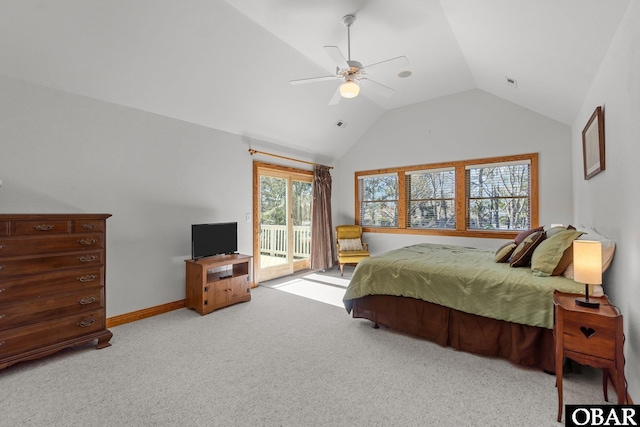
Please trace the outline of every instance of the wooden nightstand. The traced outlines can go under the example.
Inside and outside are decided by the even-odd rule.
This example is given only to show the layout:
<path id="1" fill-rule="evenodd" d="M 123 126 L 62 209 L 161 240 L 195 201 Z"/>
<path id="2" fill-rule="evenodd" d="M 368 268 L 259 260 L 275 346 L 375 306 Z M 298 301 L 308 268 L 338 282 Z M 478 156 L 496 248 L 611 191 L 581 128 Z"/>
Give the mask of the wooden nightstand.
<path id="1" fill-rule="evenodd" d="M 556 383 L 558 391 L 558 422 L 561 422 L 563 402 L 562 391 L 563 360 L 565 356 L 579 363 L 603 369 L 603 389 L 605 400 L 608 401 L 608 379 L 612 378 L 618 397 L 618 404 L 624 404 L 626 400 L 626 384 L 624 372 L 623 338 L 623 318 L 615 306 L 611 304 L 606 296 L 592 299 L 600 303 L 599 308 L 587 308 L 576 305 L 575 299 L 582 295 L 563 293 L 556 290 L 553 297 L 554 307 L 554 332 L 556 359 Z"/>

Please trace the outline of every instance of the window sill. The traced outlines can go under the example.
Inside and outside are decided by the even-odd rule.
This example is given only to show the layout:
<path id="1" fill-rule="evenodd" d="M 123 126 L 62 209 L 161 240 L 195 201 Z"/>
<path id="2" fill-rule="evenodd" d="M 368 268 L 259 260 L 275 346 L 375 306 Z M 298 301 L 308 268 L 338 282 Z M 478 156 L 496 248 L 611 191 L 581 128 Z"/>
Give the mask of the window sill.
<path id="1" fill-rule="evenodd" d="M 387 234 L 400 234 L 423 235 L 462 237 L 482 238 L 505 239 L 513 239 L 523 230 L 509 231 L 495 231 L 473 230 L 451 230 L 429 229 L 417 229 L 413 228 L 409 229 L 390 228 L 382 227 L 363 227 L 363 232 Z"/>

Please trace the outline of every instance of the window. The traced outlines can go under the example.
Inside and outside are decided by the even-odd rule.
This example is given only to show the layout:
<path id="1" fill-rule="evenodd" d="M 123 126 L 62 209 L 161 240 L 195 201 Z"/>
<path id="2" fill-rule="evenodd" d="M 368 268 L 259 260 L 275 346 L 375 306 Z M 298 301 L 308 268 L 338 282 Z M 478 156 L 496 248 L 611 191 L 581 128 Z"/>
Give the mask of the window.
<path id="1" fill-rule="evenodd" d="M 530 164 L 516 162 L 512 164 L 493 165 L 467 166 L 466 171 L 467 179 L 467 200 L 469 211 L 467 229 L 494 230 L 523 230 L 531 228 L 529 199 L 530 191 Z"/>
<path id="2" fill-rule="evenodd" d="M 377 176 L 369 176 L 363 177 L 359 186 L 360 202 L 360 225 L 364 226 L 385 227 L 398 227 L 398 179 L 397 175 L 379 175 Z"/>
<path id="3" fill-rule="evenodd" d="M 412 166 L 356 172 L 356 217 L 365 230 L 392 233 L 402 233 L 507 238 L 514 237 L 519 231 L 536 227 L 538 220 L 538 196 L 537 153 L 512 156 Z"/>
<path id="4" fill-rule="evenodd" d="M 455 168 L 440 170 L 407 172 L 406 177 L 407 201 L 407 227 L 412 228 L 439 229 L 456 229 L 455 192 Z"/>

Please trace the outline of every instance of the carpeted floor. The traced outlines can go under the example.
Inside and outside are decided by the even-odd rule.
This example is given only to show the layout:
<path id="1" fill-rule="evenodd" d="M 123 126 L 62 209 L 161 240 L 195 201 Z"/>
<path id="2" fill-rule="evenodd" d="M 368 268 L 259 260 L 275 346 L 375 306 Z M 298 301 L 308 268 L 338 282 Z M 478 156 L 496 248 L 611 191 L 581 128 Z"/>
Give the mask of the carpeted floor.
<path id="1" fill-rule="evenodd" d="M 369 321 L 351 318 L 342 307 L 280 290 L 275 283 L 252 290 L 252 300 L 201 316 L 189 309 L 182 309 L 113 328 L 112 346 L 101 350 L 90 348 L 62 352 L 44 359 L 22 363 L 0 371 L 0 426 L 407 426 L 556 426 L 557 397 L 554 377 L 538 371 L 519 368 L 507 362 L 459 352 L 383 328 L 375 330 Z M 567 374 L 564 383 L 565 403 L 603 404 L 600 373 L 584 368 L 582 374 Z M 330 271 L 325 277 L 337 278 Z"/>

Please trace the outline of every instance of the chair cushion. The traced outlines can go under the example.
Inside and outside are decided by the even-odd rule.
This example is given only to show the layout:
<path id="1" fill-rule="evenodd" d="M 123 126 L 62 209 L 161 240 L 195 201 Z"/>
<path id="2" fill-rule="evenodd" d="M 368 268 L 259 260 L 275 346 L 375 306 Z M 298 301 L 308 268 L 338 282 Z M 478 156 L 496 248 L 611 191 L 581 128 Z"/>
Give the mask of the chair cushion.
<path id="1" fill-rule="evenodd" d="M 360 250 L 356 251 L 339 251 L 338 253 L 339 257 L 358 257 L 369 256 L 369 251 L 363 250 Z"/>
<path id="2" fill-rule="evenodd" d="M 338 242 L 341 253 L 343 251 L 359 251 L 363 250 L 362 242 L 361 242 L 360 238 L 356 238 L 358 239 L 338 239 Z"/>

